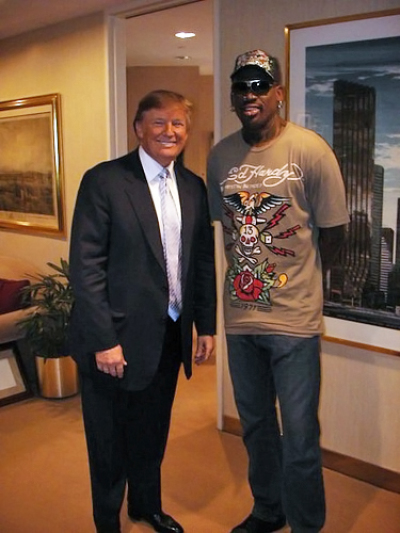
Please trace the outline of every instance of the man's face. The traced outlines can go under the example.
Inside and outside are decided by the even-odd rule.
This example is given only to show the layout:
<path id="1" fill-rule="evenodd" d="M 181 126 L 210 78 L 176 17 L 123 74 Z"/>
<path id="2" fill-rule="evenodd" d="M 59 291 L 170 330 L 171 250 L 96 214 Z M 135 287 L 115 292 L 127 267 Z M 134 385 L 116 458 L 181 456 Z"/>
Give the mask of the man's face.
<path id="1" fill-rule="evenodd" d="M 234 109 L 245 130 L 260 131 L 268 128 L 271 123 L 277 115 L 278 101 L 283 100 L 283 89 L 281 85 L 274 83 L 272 79 L 258 68 L 249 66 L 241 69 L 235 76 L 232 81 L 231 100 Z M 253 84 L 254 90 L 243 83 L 252 81 L 260 81 L 260 84 Z M 270 86 L 269 90 L 264 87 Z M 240 89 L 235 90 L 236 86 Z M 240 90 L 241 86 L 244 89 Z M 260 90 L 257 89 L 261 86 Z"/>
<path id="2" fill-rule="evenodd" d="M 184 106 L 178 103 L 171 103 L 160 109 L 153 108 L 145 112 L 141 121 L 136 123 L 136 133 L 141 145 L 146 152 L 162 166 L 168 166 L 181 153 L 185 146 L 188 136 L 188 121 Z"/>

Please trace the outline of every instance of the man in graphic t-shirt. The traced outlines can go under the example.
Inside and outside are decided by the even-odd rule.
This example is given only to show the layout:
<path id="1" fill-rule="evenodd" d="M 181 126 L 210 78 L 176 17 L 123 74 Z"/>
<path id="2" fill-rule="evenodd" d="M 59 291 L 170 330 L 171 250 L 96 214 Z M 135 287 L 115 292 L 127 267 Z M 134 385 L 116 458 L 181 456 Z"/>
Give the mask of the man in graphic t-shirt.
<path id="1" fill-rule="evenodd" d="M 211 152 L 208 165 L 208 184 L 211 216 L 222 223 L 227 264 L 224 295 L 225 327 L 227 338 L 229 366 L 249 460 L 249 481 L 255 503 L 250 515 L 230 533 L 267 533 L 280 530 L 288 521 L 293 533 L 316 533 L 322 529 L 325 519 L 325 503 L 320 452 L 318 410 L 320 386 L 320 336 L 322 332 L 322 271 L 329 268 L 343 242 L 348 221 L 343 181 L 336 158 L 328 144 L 314 132 L 283 120 L 279 114 L 284 96 L 279 65 L 276 59 L 261 50 L 253 50 L 237 57 L 231 79 L 231 103 L 243 127 L 217 144 Z M 279 400 L 282 428 L 278 424 L 275 399 Z"/>

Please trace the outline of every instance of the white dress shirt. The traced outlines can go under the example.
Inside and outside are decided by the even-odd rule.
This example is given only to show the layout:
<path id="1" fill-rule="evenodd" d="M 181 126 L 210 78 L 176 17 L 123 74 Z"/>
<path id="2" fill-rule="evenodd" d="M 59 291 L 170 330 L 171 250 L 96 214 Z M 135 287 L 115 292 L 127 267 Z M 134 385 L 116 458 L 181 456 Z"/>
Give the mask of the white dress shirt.
<path id="1" fill-rule="evenodd" d="M 145 175 L 156 211 L 161 235 L 162 235 L 163 227 L 161 212 L 160 183 L 160 179 L 159 175 L 163 168 L 160 164 L 147 154 L 147 152 L 139 145 L 139 156 Z M 175 172 L 174 171 L 174 162 L 172 162 L 167 167 L 170 173 L 172 180 L 170 184 L 170 188 L 178 215 L 180 221 L 181 223 L 181 211 L 178 191 Z"/>

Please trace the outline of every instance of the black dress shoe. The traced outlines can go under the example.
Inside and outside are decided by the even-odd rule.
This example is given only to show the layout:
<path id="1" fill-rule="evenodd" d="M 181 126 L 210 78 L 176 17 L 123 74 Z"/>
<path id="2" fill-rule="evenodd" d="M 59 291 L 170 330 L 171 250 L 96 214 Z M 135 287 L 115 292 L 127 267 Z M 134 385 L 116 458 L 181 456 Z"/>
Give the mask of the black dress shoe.
<path id="1" fill-rule="evenodd" d="M 119 526 L 97 526 L 96 528 L 96 532 L 99 533 L 121 533 L 121 530 Z"/>
<path id="2" fill-rule="evenodd" d="M 268 521 L 258 518 L 251 514 L 239 525 L 232 529 L 231 533 L 272 533 L 278 531 L 283 528 L 286 524 L 286 518 L 283 516 L 279 518 L 274 521 Z"/>
<path id="3" fill-rule="evenodd" d="M 150 524 L 156 532 L 163 533 L 184 533 L 183 527 L 170 516 L 162 512 L 151 514 L 141 514 L 129 511 L 129 516 L 132 520 L 137 521 L 142 520 Z"/>

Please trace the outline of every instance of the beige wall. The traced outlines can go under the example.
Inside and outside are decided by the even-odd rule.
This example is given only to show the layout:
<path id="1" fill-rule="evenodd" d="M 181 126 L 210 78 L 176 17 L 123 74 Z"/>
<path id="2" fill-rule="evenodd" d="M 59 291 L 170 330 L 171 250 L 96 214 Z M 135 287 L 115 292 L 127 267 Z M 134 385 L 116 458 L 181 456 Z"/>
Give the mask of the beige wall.
<path id="1" fill-rule="evenodd" d="M 348 347 L 323 343 L 323 377 L 321 407 L 322 445 L 326 448 L 400 473 L 400 455 L 397 450 L 400 439 L 400 420 L 397 413 L 400 403 L 400 358 Z M 299 2 L 284 0 L 277 2 L 270 0 L 249 0 L 244 1 L 219 0 L 220 10 L 220 49 L 218 53 L 221 67 L 220 100 L 215 107 L 221 107 L 221 131 L 225 136 L 239 127 L 238 119 L 229 111 L 229 76 L 232 70 L 235 57 L 246 50 L 262 47 L 277 56 L 284 68 L 285 64 L 285 44 L 284 27 L 289 24 L 396 8 L 400 8 L 400 0 L 333 0 L 329 3 L 318 0 L 306 0 Z M 223 354 L 221 366 L 221 377 L 222 419 L 237 419 L 237 412 L 234 403 L 223 341 L 220 333 L 219 340 L 219 352 Z M 400 350 L 400 332 L 396 332 L 396 340 L 391 349 Z M 385 346 L 378 337 L 375 343 Z M 377 335 L 385 335 L 380 328 Z"/>
<path id="2" fill-rule="evenodd" d="M 136 111 L 139 100 L 149 91 L 157 89 L 165 89 L 179 92 L 188 98 L 194 105 L 194 113 L 190 137 L 185 152 L 185 164 L 193 171 L 204 178 L 206 173 L 206 159 L 210 144 L 210 138 L 213 128 L 213 76 L 201 76 L 198 67 L 129 67 L 127 71 L 127 98 L 128 120 L 128 145 L 131 150 L 137 145 L 132 126 L 132 120 Z"/>
<path id="3" fill-rule="evenodd" d="M 95 163 L 108 157 L 108 102 L 105 34 L 102 16 L 91 16 L 47 28 L 2 41 L 0 47 L 0 101 L 10 100 L 52 93 L 60 93 L 62 100 L 62 119 L 64 166 L 66 220 L 67 234 L 66 238 L 52 238 L 44 236 L 24 234 L 18 231 L 0 230 L 0 248 L 2 254 L 27 258 L 40 268 L 48 261 L 58 261 L 59 257 L 67 257 L 71 218 L 78 186 L 83 172 Z"/>

